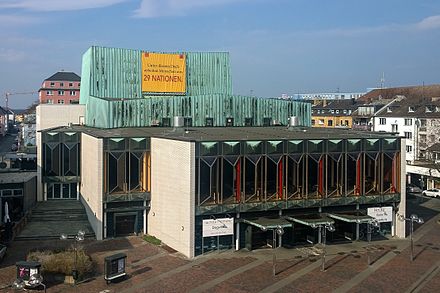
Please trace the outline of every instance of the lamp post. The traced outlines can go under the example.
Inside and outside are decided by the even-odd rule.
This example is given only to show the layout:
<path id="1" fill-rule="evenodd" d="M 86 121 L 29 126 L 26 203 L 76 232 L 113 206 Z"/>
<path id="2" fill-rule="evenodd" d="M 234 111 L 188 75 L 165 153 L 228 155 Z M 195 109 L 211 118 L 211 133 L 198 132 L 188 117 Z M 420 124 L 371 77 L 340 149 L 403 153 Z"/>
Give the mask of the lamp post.
<path id="1" fill-rule="evenodd" d="M 329 232 L 333 232 L 335 231 L 335 227 L 332 223 L 328 222 L 324 224 L 312 225 L 312 228 L 320 228 L 321 234 L 322 237 L 321 242 L 323 246 L 321 257 L 322 262 L 321 263 L 321 271 L 325 271 L 325 267 L 326 249 L 326 237 L 327 229 Z"/>
<path id="2" fill-rule="evenodd" d="M 405 221 L 410 222 L 410 239 L 411 247 L 410 260 L 413 261 L 414 259 L 414 249 L 413 240 L 414 222 L 415 222 L 419 224 L 423 224 L 424 222 L 423 218 L 418 217 L 416 214 L 410 214 L 412 215 L 408 218 L 406 218 L 402 215 L 399 215 L 398 218 L 401 221 Z"/>
<path id="3" fill-rule="evenodd" d="M 83 230 L 79 230 L 76 236 L 69 236 L 66 234 L 62 234 L 60 237 L 61 240 L 75 239 L 74 252 L 74 268 L 72 271 L 72 277 L 74 281 L 74 283 L 75 285 L 78 278 L 77 261 L 78 256 L 77 255 L 78 246 L 78 242 L 83 241 L 85 237 L 85 233 Z"/>
<path id="4" fill-rule="evenodd" d="M 373 219 L 367 222 L 367 234 L 368 248 L 369 248 L 371 242 L 371 238 L 373 230 L 380 227 L 380 223 L 376 220 L 378 219 Z M 371 263 L 370 258 L 370 254 L 369 249 L 367 249 L 367 261 L 369 266 Z"/>

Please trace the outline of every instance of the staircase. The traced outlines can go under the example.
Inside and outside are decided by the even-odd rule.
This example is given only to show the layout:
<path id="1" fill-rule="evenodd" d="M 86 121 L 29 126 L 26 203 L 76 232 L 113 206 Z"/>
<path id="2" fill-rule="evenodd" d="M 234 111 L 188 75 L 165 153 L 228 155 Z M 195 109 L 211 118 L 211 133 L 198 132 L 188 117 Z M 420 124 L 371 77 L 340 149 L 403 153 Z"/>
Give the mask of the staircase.
<path id="1" fill-rule="evenodd" d="M 28 222 L 22 231 L 15 238 L 16 241 L 25 240 L 36 240 L 59 239 L 62 233 L 71 236 L 77 234 L 79 230 L 84 230 L 86 238 L 95 238 L 95 235 L 88 221 L 85 209 L 81 202 L 76 200 L 54 200 L 50 201 L 38 202 L 36 206 L 32 209 L 31 215 Z"/>

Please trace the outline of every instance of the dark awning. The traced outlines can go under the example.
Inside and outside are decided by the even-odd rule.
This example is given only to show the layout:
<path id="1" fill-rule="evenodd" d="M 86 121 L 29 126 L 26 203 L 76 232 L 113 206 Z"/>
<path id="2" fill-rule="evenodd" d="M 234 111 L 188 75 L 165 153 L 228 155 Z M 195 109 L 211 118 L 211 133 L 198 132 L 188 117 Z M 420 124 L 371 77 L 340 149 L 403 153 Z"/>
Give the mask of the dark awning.
<path id="1" fill-rule="evenodd" d="M 242 222 L 259 228 L 263 230 L 276 229 L 280 226 L 280 227 L 285 228 L 292 227 L 292 223 L 283 218 L 271 218 L 259 217 L 261 218 L 251 219 L 243 219 Z"/>
<path id="2" fill-rule="evenodd" d="M 315 228 L 319 225 L 334 224 L 334 220 L 330 218 L 325 214 L 304 214 L 306 215 L 284 216 L 287 220 Z"/>
<path id="3" fill-rule="evenodd" d="M 368 215 L 362 213 L 358 211 L 352 211 L 354 212 L 334 213 L 328 214 L 328 216 L 334 219 L 350 223 L 367 223 L 374 219 L 374 218 Z"/>

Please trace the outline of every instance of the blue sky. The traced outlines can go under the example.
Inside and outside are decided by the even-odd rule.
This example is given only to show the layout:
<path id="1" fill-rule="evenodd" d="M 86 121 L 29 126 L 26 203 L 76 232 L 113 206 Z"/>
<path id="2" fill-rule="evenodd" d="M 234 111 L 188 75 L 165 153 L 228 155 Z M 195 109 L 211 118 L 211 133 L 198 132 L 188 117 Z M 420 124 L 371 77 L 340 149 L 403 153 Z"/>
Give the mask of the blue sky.
<path id="1" fill-rule="evenodd" d="M 37 91 L 44 79 L 61 69 L 81 73 L 81 55 L 92 45 L 160 51 L 230 51 L 234 93 L 270 97 L 301 92 L 336 91 L 363 91 L 368 87 L 377 87 L 384 71 L 386 87 L 397 86 L 440 83 L 440 0 L 370 0 L 366 1 L 324 0 L 74 0 L 0 0 L 0 104 L 4 105 L 4 93 Z M 10 98 L 10 108 L 24 108 L 36 99 L 38 95 L 15 95 Z"/>

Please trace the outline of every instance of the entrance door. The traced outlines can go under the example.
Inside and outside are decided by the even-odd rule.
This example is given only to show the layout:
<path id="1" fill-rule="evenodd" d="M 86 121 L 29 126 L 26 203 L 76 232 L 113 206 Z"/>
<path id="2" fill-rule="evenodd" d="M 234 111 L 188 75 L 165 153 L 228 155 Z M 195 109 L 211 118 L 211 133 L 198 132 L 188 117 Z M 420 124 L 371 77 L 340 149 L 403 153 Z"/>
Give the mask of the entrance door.
<path id="1" fill-rule="evenodd" d="M 48 183 L 47 188 L 47 199 L 51 200 L 54 199 L 77 199 L 77 183 Z"/>
<path id="2" fill-rule="evenodd" d="M 137 232 L 136 231 L 137 215 L 132 213 L 130 214 L 115 214 L 115 220 L 114 218 L 115 227 L 114 231 L 115 231 L 115 237 L 122 236 L 132 235 Z"/>

